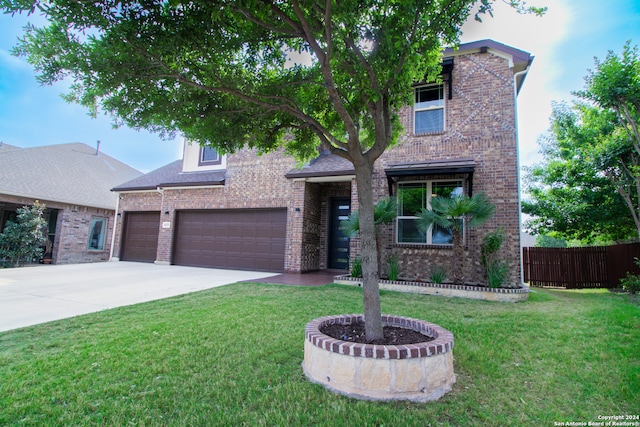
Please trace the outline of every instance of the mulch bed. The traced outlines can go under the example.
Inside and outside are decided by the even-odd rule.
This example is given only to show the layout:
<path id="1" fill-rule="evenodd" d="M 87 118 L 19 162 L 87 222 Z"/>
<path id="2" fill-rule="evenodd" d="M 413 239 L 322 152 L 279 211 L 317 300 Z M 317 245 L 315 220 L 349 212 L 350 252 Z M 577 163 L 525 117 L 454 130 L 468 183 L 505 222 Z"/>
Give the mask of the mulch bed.
<path id="1" fill-rule="evenodd" d="M 320 328 L 321 332 L 333 338 L 345 341 L 367 344 L 386 345 L 398 345 L 413 344 L 431 341 L 435 339 L 410 329 L 392 326 L 383 326 L 384 340 L 367 341 L 365 335 L 365 330 L 364 323 L 356 323 L 347 325 L 339 324 L 327 325 Z"/>

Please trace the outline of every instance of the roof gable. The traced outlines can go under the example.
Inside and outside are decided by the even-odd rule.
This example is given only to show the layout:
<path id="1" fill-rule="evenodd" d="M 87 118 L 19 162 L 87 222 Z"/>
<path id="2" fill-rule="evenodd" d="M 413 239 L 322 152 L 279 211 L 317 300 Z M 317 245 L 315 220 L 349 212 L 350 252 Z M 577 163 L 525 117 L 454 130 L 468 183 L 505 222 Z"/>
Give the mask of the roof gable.
<path id="1" fill-rule="evenodd" d="M 469 54 L 477 52 L 483 53 L 488 52 L 507 58 L 515 76 L 517 93 L 519 93 L 525 78 L 534 58 L 530 53 L 512 47 L 490 39 L 485 39 L 462 44 L 455 48 L 448 48 L 442 53 L 446 57 L 453 57 L 459 55 Z"/>

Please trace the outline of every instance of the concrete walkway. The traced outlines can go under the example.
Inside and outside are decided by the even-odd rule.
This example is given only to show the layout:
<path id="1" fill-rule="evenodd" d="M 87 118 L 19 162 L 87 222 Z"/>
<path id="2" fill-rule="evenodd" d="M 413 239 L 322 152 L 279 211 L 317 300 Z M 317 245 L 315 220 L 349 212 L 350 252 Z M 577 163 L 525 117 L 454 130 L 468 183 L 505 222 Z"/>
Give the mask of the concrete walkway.
<path id="1" fill-rule="evenodd" d="M 264 278 L 277 275 L 271 273 L 213 269 L 126 262 L 106 262 L 101 263 L 66 265 L 42 265 L 22 268 L 0 269 L 0 331 L 4 331 L 117 307 L 155 300 L 221 286 L 227 284 Z"/>

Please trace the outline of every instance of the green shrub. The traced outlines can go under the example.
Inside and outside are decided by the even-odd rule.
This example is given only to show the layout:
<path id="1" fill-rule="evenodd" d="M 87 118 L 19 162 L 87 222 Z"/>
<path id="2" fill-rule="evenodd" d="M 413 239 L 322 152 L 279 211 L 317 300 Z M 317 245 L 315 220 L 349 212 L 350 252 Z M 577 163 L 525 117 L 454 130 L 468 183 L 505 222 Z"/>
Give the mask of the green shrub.
<path id="1" fill-rule="evenodd" d="M 631 294 L 635 294 L 640 293 L 640 276 L 631 274 L 632 273 L 627 272 L 626 277 L 619 280 L 622 286 L 625 291 Z M 640 267 L 640 261 L 637 257 L 633 260 L 635 264 Z"/>
<path id="2" fill-rule="evenodd" d="M 398 259 L 396 255 L 390 255 L 388 258 L 388 262 L 389 266 L 388 275 L 389 280 L 394 281 L 398 279 L 399 273 L 399 264 Z"/>
<path id="3" fill-rule="evenodd" d="M 481 245 L 481 262 L 484 268 L 485 278 L 491 288 L 497 288 L 503 286 L 509 270 L 509 265 L 505 260 L 499 259 L 499 251 L 504 241 L 505 237 L 502 228 L 489 233 L 485 236 Z"/>
<path id="4" fill-rule="evenodd" d="M 496 288 L 501 287 L 504 283 L 508 273 L 509 269 L 508 263 L 503 260 L 496 260 L 485 267 L 485 272 L 488 283 L 490 288 Z"/>
<path id="5" fill-rule="evenodd" d="M 16 221 L 7 221 L 4 229 L 0 235 L 0 258 L 4 259 L 15 267 L 19 267 L 23 262 L 31 262 L 35 259 L 39 258 L 42 254 L 46 239 L 44 231 L 46 225 L 46 221 L 43 217 L 45 208 L 45 204 L 40 204 L 36 199 L 34 206 L 24 206 L 17 209 L 17 214 Z"/>
<path id="6" fill-rule="evenodd" d="M 537 247 L 567 247 L 567 242 L 563 239 L 547 235 L 540 235 L 536 237 L 534 246 Z"/>
<path id="7" fill-rule="evenodd" d="M 446 278 L 447 277 L 447 273 L 445 268 L 439 265 L 438 265 L 433 268 L 433 269 L 430 276 L 431 282 L 431 283 L 436 284 L 442 284 Z"/>
<path id="8" fill-rule="evenodd" d="M 362 261 L 360 257 L 358 257 L 353 260 L 351 270 L 351 277 L 355 277 L 360 278 L 362 277 Z"/>

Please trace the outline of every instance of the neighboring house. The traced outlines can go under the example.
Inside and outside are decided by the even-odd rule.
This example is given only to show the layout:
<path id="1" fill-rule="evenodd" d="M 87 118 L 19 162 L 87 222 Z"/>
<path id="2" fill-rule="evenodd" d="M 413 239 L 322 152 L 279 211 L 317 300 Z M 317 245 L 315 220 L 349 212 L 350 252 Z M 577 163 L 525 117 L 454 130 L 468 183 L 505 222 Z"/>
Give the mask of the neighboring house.
<path id="1" fill-rule="evenodd" d="M 527 233 L 528 232 L 521 231 L 521 246 L 524 247 L 534 247 L 536 242 L 537 236 L 532 235 Z"/>
<path id="2" fill-rule="evenodd" d="M 0 230 L 4 229 L 6 222 L 15 219 L 16 209 L 25 205 L 33 205 L 37 199 L 46 206 L 45 217 L 48 224 L 48 237 L 52 251 L 52 263 L 61 264 L 107 261 L 110 254 L 113 226 L 118 197 L 110 190 L 113 186 L 141 175 L 139 171 L 82 143 L 75 143 L 26 148 L 22 148 L 0 143 Z"/>
<path id="3" fill-rule="evenodd" d="M 358 206 L 353 167 L 348 161 L 326 152 L 298 170 L 295 161 L 280 151 L 258 156 L 254 150 L 245 150 L 222 157 L 214 150 L 185 142 L 183 159 L 114 188 L 121 196 L 114 256 L 124 260 L 184 265 L 272 271 L 303 272 L 325 269 L 346 269 L 359 251 L 358 239 L 346 239 L 339 230 L 339 222 Z M 415 226 L 415 213 L 429 206 L 432 195 L 485 192 L 497 207 L 496 215 L 481 228 L 464 232 L 468 268 L 465 274 L 471 282 L 483 281 L 479 258 L 479 245 L 487 232 L 501 227 L 505 232 L 504 258 L 510 263 L 510 282 L 520 284 L 519 173 L 516 120 L 516 98 L 533 58 L 530 54 L 490 40 L 463 44 L 458 50 L 445 50 L 442 84 L 419 84 L 415 86 L 415 104 L 399 111 L 405 131 L 396 147 L 389 148 L 376 163 L 373 182 L 376 200 L 390 196 L 398 199 L 398 219 L 384 231 L 384 257 L 394 254 L 399 258 L 401 278 L 428 280 L 433 267 L 440 264 L 452 272 L 451 232 L 436 229 L 422 235 Z"/>

